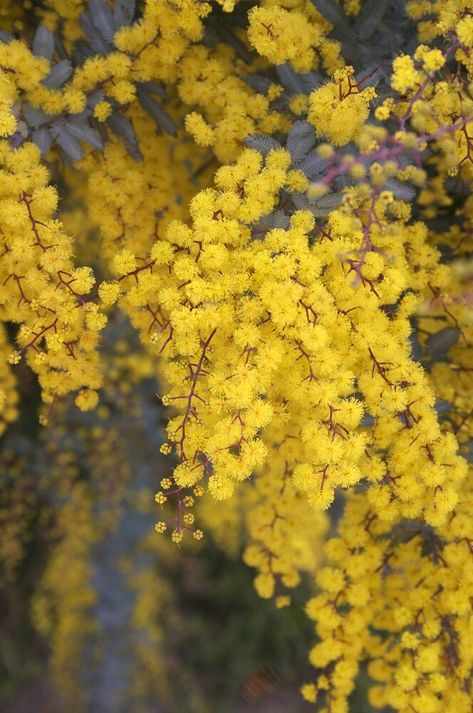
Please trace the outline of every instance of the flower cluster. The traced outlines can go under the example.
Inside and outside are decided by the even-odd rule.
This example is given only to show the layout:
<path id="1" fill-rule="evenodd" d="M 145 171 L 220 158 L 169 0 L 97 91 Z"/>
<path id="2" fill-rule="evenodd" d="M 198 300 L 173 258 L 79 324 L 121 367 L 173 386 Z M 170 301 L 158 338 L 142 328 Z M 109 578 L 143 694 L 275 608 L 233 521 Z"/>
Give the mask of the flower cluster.
<path id="1" fill-rule="evenodd" d="M 94 483 L 101 480 L 111 511 L 94 513 L 90 500 L 97 491 L 73 482 L 64 492 L 74 494 L 61 516 L 62 541 L 51 560 L 37 604 L 38 625 L 52 638 L 56 630 L 43 611 L 50 589 L 61 593 L 60 571 L 68 557 L 75 556 L 77 567 L 63 597 L 77 598 L 78 621 L 63 617 L 77 637 L 94 598 L 89 588 L 94 516 L 103 531 L 117 527 L 120 495 L 110 476 L 120 450 L 118 437 L 102 424 L 125 404 L 131 420 L 142 418 L 136 404 L 152 380 L 169 417 L 160 451 L 170 462 L 154 498 L 161 512 L 155 529 L 177 543 L 202 539 L 201 521 L 226 551 L 233 553 L 243 532 L 245 562 L 256 569 L 255 589 L 282 608 L 291 602 L 287 592 L 309 573 L 317 591 L 306 607 L 319 639 L 309 655 L 318 677 L 303 687 L 303 696 L 328 713 L 345 713 L 362 662 L 367 662 L 373 706 L 420 713 L 469 710 L 468 692 L 471 685 L 471 489 L 468 478 L 473 422 L 471 408 L 473 199 L 469 196 L 473 169 L 473 10 L 470 0 L 430 3 L 409 2 L 402 14 L 397 4 L 326 0 L 248 3 L 219 0 L 219 7 L 197 0 L 146 0 L 138 11 L 129 0 L 44 1 L 31 43 L 22 37 L 16 15 L 0 39 L 0 355 L 0 428 L 16 419 L 24 363 L 37 376 L 45 405 L 41 423 L 54 422 L 53 404 L 72 393 L 84 419 L 82 434 Z M 131 355 L 120 337 L 126 319 L 138 335 Z M 67 673 L 73 650 L 68 637 L 57 667 Z M 152 626 L 145 594 L 135 616 Z M 154 591 L 149 570 L 141 585 Z M 68 524 L 77 519 L 81 542 Z M 85 458 L 77 443 L 69 448 Z"/>

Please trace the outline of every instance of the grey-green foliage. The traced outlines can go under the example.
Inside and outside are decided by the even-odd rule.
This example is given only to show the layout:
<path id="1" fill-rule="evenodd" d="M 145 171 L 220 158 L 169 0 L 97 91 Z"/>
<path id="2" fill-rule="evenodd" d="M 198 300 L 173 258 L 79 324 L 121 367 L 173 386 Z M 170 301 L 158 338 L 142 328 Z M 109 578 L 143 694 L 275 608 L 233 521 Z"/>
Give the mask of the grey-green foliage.
<path id="1" fill-rule="evenodd" d="M 389 178 L 384 185 L 384 188 L 391 191 L 396 198 L 407 201 L 412 201 L 416 195 L 416 191 L 415 187 L 408 183 L 394 178 Z"/>
<path id="2" fill-rule="evenodd" d="M 449 361 L 449 350 L 456 345 L 462 332 L 456 327 L 447 326 L 432 334 L 427 338 L 424 344 L 420 342 L 416 329 L 413 329 L 410 336 L 412 358 L 421 363 L 426 370 L 430 370 L 435 363 Z M 416 320 L 414 320 L 414 327 L 418 326 Z"/>
<path id="3" fill-rule="evenodd" d="M 346 60 L 353 64 L 357 69 L 369 63 L 390 61 L 393 55 L 403 52 L 407 53 L 416 37 L 416 31 L 415 26 L 406 15 L 404 5 L 404 0 L 366 0 L 362 5 L 362 9 L 358 16 L 352 19 L 346 16 L 339 5 L 333 0 L 312 0 L 313 4 L 326 19 L 333 25 L 332 36 L 342 43 L 342 54 Z"/>
<path id="4" fill-rule="evenodd" d="M 390 71 L 390 65 L 387 63 L 378 62 L 364 67 L 357 72 L 355 76 L 355 80 L 359 87 L 363 89 L 368 86 L 376 87 L 382 82 L 389 79 Z"/>
<path id="5" fill-rule="evenodd" d="M 38 127 L 47 122 L 47 116 L 43 110 L 39 108 L 33 106 L 28 102 L 24 102 L 22 105 L 22 115 L 24 120 L 29 126 L 34 128 Z"/>
<path id="6" fill-rule="evenodd" d="M 108 130 L 121 138 L 130 154 L 136 160 L 143 159 L 132 123 L 124 114 L 124 107 L 109 98 L 112 108 L 112 114 L 103 125 L 93 119 L 93 108 L 106 97 L 102 91 L 95 91 L 88 94 L 86 111 L 76 114 L 63 112 L 58 115 L 47 114 L 24 101 L 21 106 L 21 120 L 26 128 L 24 134 L 19 132 L 10 141 L 15 147 L 28 137 L 36 143 L 45 156 L 54 144 L 58 146 L 63 157 L 69 161 L 77 161 L 84 156 L 83 144 L 87 144 L 96 150 L 102 151 L 107 140 Z M 99 54 L 104 56 L 114 50 L 114 37 L 116 30 L 135 21 L 136 0 L 115 0 L 113 7 L 105 0 L 88 0 L 87 8 L 78 19 L 86 37 L 77 41 L 69 54 L 66 50 L 59 29 L 54 33 L 40 23 L 32 40 L 32 51 L 37 56 L 46 58 L 51 64 L 51 70 L 42 83 L 49 89 L 59 89 L 70 79 L 75 68 L 81 66 L 89 57 Z M 177 132 L 175 122 L 159 101 L 168 99 L 165 89 L 157 82 L 145 82 L 137 86 L 138 99 L 142 107 L 154 120 L 159 130 L 175 136 Z M 4 32 L 0 34 L 0 42 L 10 42 L 13 36 Z"/>
<path id="7" fill-rule="evenodd" d="M 43 80 L 43 84 L 50 89 L 55 89 L 61 87 L 71 77 L 73 69 L 69 59 L 63 59 L 52 65 L 51 69 L 47 77 Z"/>
<path id="8" fill-rule="evenodd" d="M 51 61 L 54 51 L 54 37 L 52 32 L 48 28 L 40 24 L 36 31 L 33 41 L 33 53 L 37 56 L 43 57 L 50 61 Z"/>
<path id="9" fill-rule="evenodd" d="M 109 118 L 107 123 L 111 130 L 124 141 L 124 143 L 129 153 L 134 159 L 138 161 L 142 159 L 142 155 L 139 148 L 138 141 L 132 122 L 125 116 L 116 110 Z"/>
<path id="10" fill-rule="evenodd" d="M 269 78 L 259 74 L 250 74 L 242 77 L 243 81 L 247 84 L 258 93 L 266 95 L 273 81 Z"/>
<path id="11" fill-rule="evenodd" d="M 245 139 L 245 143 L 248 147 L 256 150 L 265 156 L 273 149 L 279 149 L 283 146 L 275 139 L 271 137 L 260 134 L 252 134 Z"/>
<path id="12" fill-rule="evenodd" d="M 463 453 L 464 456 L 469 463 L 473 463 L 473 439 L 471 439 L 464 445 L 466 445 L 466 449 Z"/>
<path id="13" fill-rule="evenodd" d="M 310 208 L 315 216 L 322 218 L 326 217 L 336 208 L 341 205 L 343 198 L 343 192 L 331 192 L 312 201 L 309 201 Z"/>
<path id="14" fill-rule="evenodd" d="M 357 18 L 356 22 L 358 33 L 364 40 L 368 40 L 375 32 L 388 8 L 390 0 L 367 0 L 362 5 L 361 10 Z"/>
<path id="15" fill-rule="evenodd" d="M 78 139 L 69 132 L 69 128 L 67 122 L 63 121 L 56 121 L 51 127 L 50 132 L 52 137 L 63 151 L 66 157 L 73 161 L 79 161 L 83 156 L 83 150 Z"/>
<path id="16" fill-rule="evenodd" d="M 202 41 L 204 45 L 210 46 L 214 46 L 221 43 L 233 48 L 237 57 L 246 63 L 250 63 L 252 59 L 252 53 L 241 40 L 237 36 L 233 27 L 227 22 L 225 22 L 226 17 L 222 17 L 223 13 L 219 11 L 216 7 L 213 13 L 207 18 L 205 34 Z"/>
<path id="17" fill-rule="evenodd" d="M 295 71 L 289 63 L 283 63 L 285 64 L 276 65 L 275 69 L 280 82 L 291 94 L 303 94 L 307 92 L 302 76 Z"/>
<path id="18" fill-rule="evenodd" d="M 82 142 L 86 143 L 100 151 L 103 151 L 104 146 L 103 141 L 95 129 L 90 126 L 87 121 L 85 116 L 83 121 L 77 120 L 67 122 L 67 129 L 70 135 Z"/>
<path id="19" fill-rule="evenodd" d="M 309 200 L 305 194 L 291 194 L 290 197 L 293 208 L 297 210 L 307 210 L 312 212 L 315 217 L 320 218 L 327 218 L 330 213 L 336 208 L 341 205 L 343 198 L 343 192 L 332 192 L 313 200 Z"/>
<path id="20" fill-rule="evenodd" d="M 264 234 L 267 230 L 275 228 L 286 229 L 289 227 L 289 217 L 282 210 L 278 209 L 272 213 L 267 215 L 260 219 L 258 223 L 254 228 L 255 233 L 259 233 L 260 232 Z"/>
<path id="21" fill-rule="evenodd" d="M 403 52 L 407 52 L 415 37 L 416 27 L 404 11 L 404 0 L 365 0 L 358 16 L 352 18 L 346 15 L 336 0 L 312 0 L 315 7 L 332 25 L 331 36 L 340 41 L 344 58 L 355 68 L 355 81 L 361 89 L 371 86 L 376 88 L 377 98 L 374 103 L 390 95 L 390 78 L 393 58 Z M 281 192 L 278 210 L 282 209 L 288 215 L 299 209 L 309 210 L 320 220 L 327 218 L 331 211 L 341 204 L 344 190 L 356 183 L 356 179 L 341 166 L 344 154 L 356 154 L 360 151 L 354 143 L 338 149 L 334 164 L 323 158 L 317 152 L 317 145 L 325 138 L 316 136 L 314 128 L 305 120 L 295 116 L 292 126 L 286 135 L 277 132 L 273 137 L 254 133 L 245 139 L 245 143 L 265 155 L 273 148 L 283 146 L 291 153 L 292 168 L 302 171 L 310 181 L 325 181 L 328 190 L 327 195 L 310 201 L 305 194 Z M 247 75 L 244 79 L 254 90 L 266 94 L 271 81 L 277 81 L 284 90 L 273 102 L 274 109 L 285 108 L 290 116 L 290 102 L 293 97 L 302 94 L 308 96 L 331 78 L 314 71 L 306 73 L 298 73 L 290 63 L 275 65 L 274 73 L 267 76 L 259 74 Z M 396 198 L 411 202 L 415 197 L 417 189 L 410 183 L 389 177 L 380 188 L 391 191 Z M 399 158 L 399 167 L 405 167 L 413 163 L 412 153 L 407 150 Z M 365 154 L 363 161 L 367 170 L 378 159 L 374 153 L 372 159 Z M 336 169 L 328 175 L 329 165 Z M 373 126 L 380 123 L 372 119 Z"/>
<path id="22" fill-rule="evenodd" d="M 175 123 L 171 116 L 167 113 L 158 100 L 155 98 L 153 88 L 148 85 L 156 83 L 148 83 L 146 84 L 137 84 L 137 95 L 140 103 L 143 108 L 154 120 L 158 128 L 173 136 L 176 136 L 177 130 Z"/>
<path id="23" fill-rule="evenodd" d="M 114 33 L 116 29 L 111 9 L 106 0 L 89 0 L 89 12 L 91 20 L 93 24 L 107 43 L 113 44 Z"/>
<path id="24" fill-rule="evenodd" d="M 315 150 L 309 152 L 299 164 L 298 167 L 307 177 L 312 179 L 321 175 L 327 166 L 327 159 L 322 158 Z"/>
<path id="25" fill-rule="evenodd" d="M 332 0 L 312 0 L 313 3 L 317 10 L 336 28 L 341 27 L 343 28 L 348 27 L 345 14 L 343 12 L 340 6 Z"/>
<path id="26" fill-rule="evenodd" d="M 115 27 L 117 30 L 124 26 L 131 24 L 133 20 L 135 11 L 135 0 L 116 0 L 113 12 L 113 19 Z"/>
<path id="27" fill-rule="evenodd" d="M 314 127 L 306 121 L 302 120 L 299 120 L 294 122 L 288 135 L 287 142 L 287 148 L 291 155 L 293 161 L 297 163 L 303 160 L 310 149 L 312 149 L 316 142 Z"/>
<path id="28" fill-rule="evenodd" d="M 138 86 L 142 89 L 148 93 L 154 95 L 158 95 L 161 99 L 166 100 L 168 99 L 168 94 L 162 84 L 155 80 L 151 80 L 153 81 L 141 82 Z"/>
<path id="29" fill-rule="evenodd" d="M 455 327 L 445 327 L 445 328 L 428 337 L 425 347 L 425 350 L 428 356 L 434 361 L 442 361 L 446 360 L 448 350 L 457 343 L 460 335 L 460 330 Z"/>
<path id="30" fill-rule="evenodd" d="M 112 44 L 108 42 L 92 20 L 90 15 L 87 13 L 83 13 L 80 17 L 79 22 L 87 40 L 94 54 L 96 53 L 101 55 L 106 56 L 112 48 Z"/>
<path id="31" fill-rule="evenodd" d="M 33 130 L 31 136 L 33 142 L 37 145 L 41 152 L 44 156 L 48 154 L 51 149 L 52 143 L 53 138 L 50 131 L 45 127 L 40 127 L 40 128 Z"/>

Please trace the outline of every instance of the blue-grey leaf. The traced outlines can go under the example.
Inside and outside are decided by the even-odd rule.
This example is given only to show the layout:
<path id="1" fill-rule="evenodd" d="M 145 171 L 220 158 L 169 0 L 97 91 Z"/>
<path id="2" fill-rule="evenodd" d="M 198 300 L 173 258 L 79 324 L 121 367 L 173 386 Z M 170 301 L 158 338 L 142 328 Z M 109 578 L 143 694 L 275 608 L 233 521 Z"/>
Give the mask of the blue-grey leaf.
<path id="1" fill-rule="evenodd" d="M 435 409 L 438 415 L 442 416 L 449 412 L 453 407 L 452 403 L 447 400 L 441 399 L 437 399 L 435 402 Z"/>
<path id="2" fill-rule="evenodd" d="M 60 34 L 56 32 L 54 35 L 54 46 L 57 53 L 60 59 L 68 59 L 68 53 L 66 49 L 64 44 L 63 39 Z"/>
<path id="3" fill-rule="evenodd" d="M 281 210 L 276 210 L 273 214 L 273 227 L 277 228 L 288 229 L 290 221 L 288 216 Z"/>
<path id="4" fill-rule="evenodd" d="M 401 168 L 404 168 L 413 163 L 413 158 L 411 154 L 404 152 L 399 154 L 397 159 L 398 163 Z"/>
<path id="5" fill-rule="evenodd" d="M 385 182 L 384 188 L 391 191 L 396 198 L 407 201 L 411 201 L 415 198 L 416 194 L 416 188 L 408 183 L 402 182 L 394 178 L 390 178 Z"/>
<path id="6" fill-rule="evenodd" d="M 342 203 L 343 193 L 339 192 L 335 193 L 331 193 L 310 201 L 310 208 L 313 214 L 317 217 L 322 217 L 320 218 L 328 217 L 328 215 Z"/>
<path id="7" fill-rule="evenodd" d="M 20 129 L 13 134 L 9 136 L 7 140 L 9 144 L 9 145 L 12 149 L 16 149 L 20 146 L 21 146 L 25 139 L 25 137 L 22 130 Z"/>
<path id="8" fill-rule="evenodd" d="M 122 114 L 115 110 L 108 119 L 107 123 L 114 132 L 131 144 L 137 145 L 137 138 L 132 124 L 130 120 Z"/>
<path id="9" fill-rule="evenodd" d="M 433 360 L 443 360 L 446 356 L 447 351 L 456 344 L 460 335 L 460 329 L 453 327 L 445 327 L 445 328 L 434 334 L 429 337 L 426 342 L 426 350 L 431 356 Z"/>
<path id="10" fill-rule="evenodd" d="M 295 194 L 291 194 L 292 203 L 293 203 L 296 209 L 301 210 L 312 210 L 312 206 L 309 203 L 308 199 L 306 195 L 301 193 L 297 193 Z"/>
<path id="11" fill-rule="evenodd" d="M 302 77 L 293 70 L 289 63 L 283 63 L 285 64 L 276 65 L 275 68 L 279 79 L 282 84 L 294 94 L 300 94 L 305 93 L 306 89 Z"/>
<path id="12" fill-rule="evenodd" d="M 93 110 L 96 106 L 98 104 L 104 100 L 104 93 L 100 91 L 99 91 L 90 95 L 87 102 L 88 106 Z"/>
<path id="13" fill-rule="evenodd" d="M 74 113 L 72 119 L 70 120 L 76 123 L 84 123 L 92 114 L 92 112 L 90 108 L 86 108 L 80 112 L 76 113 Z"/>
<path id="14" fill-rule="evenodd" d="M 177 129 L 173 119 L 154 98 L 149 95 L 142 87 L 138 87 L 137 94 L 138 94 L 138 98 L 143 108 L 154 120 L 158 127 L 172 136 L 177 136 Z"/>
<path id="15" fill-rule="evenodd" d="M 47 121 L 47 116 L 44 111 L 39 108 L 33 106 L 28 102 L 22 103 L 22 114 L 24 119 L 29 126 L 35 128 L 43 124 Z"/>
<path id="16" fill-rule="evenodd" d="M 381 20 L 388 8 L 389 4 L 389 0 L 367 0 L 363 4 L 360 12 L 357 18 L 357 31 L 364 40 L 369 39 L 374 33 L 379 26 Z"/>
<path id="17" fill-rule="evenodd" d="M 366 412 L 365 412 L 361 421 L 360 425 L 363 427 L 372 428 L 375 424 L 375 418 L 370 414 Z"/>
<path id="18" fill-rule="evenodd" d="M 244 82 L 258 93 L 266 95 L 272 83 L 270 79 L 261 75 L 256 74 L 252 74 L 241 77 Z"/>
<path id="19" fill-rule="evenodd" d="M 157 81 L 150 81 L 141 83 L 137 83 L 137 87 L 142 87 L 146 93 L 151 94 L 156 94 L 162 98 L 163 100 L 167 100 L 169 98 L 167 93 L 162 85 Z"/>
<path id="20" fill-rule="evenodd" d="M 54 51 L 54 35 L 45 25 L 40 24 L 37 29 L 33 41 L 33 52 L 36 56 L 45 58 L 50 61 L 51 61 Z"/>
<path id="21" fill-rule="evenodd" d="M 213 30 L 212 35 L 208 38 L 212 44 L 219 42 L 233 48 L 238 58 L 249 64 L 252 59 L 252 55 L 245 45 L 226 25 L 216 18 L 211 15 L 209 19 L 209 29 Z"/>
<path id="22" fill-rule="evenodd" d="M 423 353 L 422 347 L 419 340 L 417 333 L 414 331 L 412 331 L 409 337 L 409 339 L 411 346 L 411 354 L 412 358 L 416 361 L 421 361 Z"/>
<path id="23" fill-rule="evenodd" d="M 298 120 L 294 122 L 289 133 L 287 141 L 287 148 L 291 154 L 293 161 L 298 162 L 302 161 L 310 150 L 316 144 L 316 136 L 313 126 L 304 120 Z"/>
<path id="24" fill-rule="evenodd" d="M 254 226 L 253 230 L 258 233 L 264 233 L 269 230 L 275 228 L 288 229 L 290 221 L 289 217 L 285 215 L 284 211 L 279 209 L 263 217 L 262 217 L 256 226 Z"/>
<path id="25" fill-rule="evenodd" d="M 38 146 L 43 156 L 47 155 L 51 148 L 52 141 L 52 137 L 50 132 L 47 128 L 43 127 L 35 130 L 32 134 L 32 139 L 34 143 Z"/>
<path id="26" fill-rule="evenodd" d="M 321 175 L 327 166 L 327 161 L 318 155 L 317 151 L 313 151 L 308 154 L 306 158 L 299 164 L 298 168 L 309 178 L 314 178 Z"/>
<path id="27" fill-rule="evenodd" d="M 110 49 L 110 45 L 105 41 L 102 35 L 95 26 L 87 13 L 83 13 L 80 17 L 79 22 L 89 43 L 94 51 L 102 55 L 107 55 Z"/>
<path id="28" fill-rule="evenodd" d="M 13 39 L 13 35 L 10 33 L 4 30 L 0 30 L 0 42 L 4 44 L 9 44 Z"/>
<path id="29" fill-rule="evenodd" d="M 322 76 L 316 72 L 312 71 L 307 73 L 300 75 L 304 86 L 304 93 L 309 94 L 321 85 L 322 81 Z"/>
<path id="30" fill-rule="evenodd" d="M 331 209 L 335 208 L 341 204 L 343 197 L 343 192 L 337 192 L 335 193 L 329 193 L 316 199 L 312 201 L 313 205 L 317 206 L 321 208 L 326 208 Z"/>
<path id="31" fill-rule="evenodd" d="M 50 89 L 60 88 L 72 75 L 72 67 L 71 63 L 68 59 L 64 59 L 53 65 L 47 77 L 43 80 L 43 84 Z"/>
<path id="32" fill-rule="evenodd" d="M 89 0 L 89 14 L 94 25 L 106 42 L 112 44 L 114 36 L 115 28 L 114 22 L 111 10 L 106 0 Z"/>
<path id="33" fill-rule="evenodd" d="M 312 0 L 313 4 L 316 8 L 331 24 L 336 25 L 341 23 L 345 23 L 346 19 L 344 14 L 339 5 L 338 5 L 332 0 Z"/>
<path id="34" fill-rule="evenodd" d="M 95 51 L 86 40 L 81 39 L 76 42 L 73 47 L 71 54 L 71 58 L 74 66 L 79 66 L 83 64 L 86 60 L 88 58 L 94 55 Z"/>
<path id="35" fill-rule="evenodd" d="M 107 121 L 108 126 L 121 138 L 123 139 L 127 150 L 130 155 L 135 161 L 139 161 L 143 160 L 143 156 L 139 148 L 137 138 L 131 121 L 126 117 L 116 111 L 111 115 Z"/>
<path id="36" fill-rule="evenodd" d="M 256 150 L 264 156 L 266 156 L 270 151 L 274 149 L 278 149 L 282 148 L 281 144 L 277 141 L 271 137 L 260 134 L 253 134 L 246 137 L 244 141 L 245 145 L 249 148 Z"/>
<path id="37" fill-rule="evenodd" d="M 113 13 L 113 17 L 115 28 L 118 29 L 123 26 L 130 25 L 133 21 L 135 9 L 135 0 L 116 0 Z"/>
<path id="38" fill-rule="evenodd" d="M 103 151 L 104 146 L 102 140 L 92 127 L 87 124 L 80 124 L 70 120 L 66 125 L 68 134 L 79 140 L 84 142 L 101 151 Z"/>
<path id="39" fill-rule="evenodd" d="M 356 184 L 352 177 L 348 174 L 341 174 L 335 178 L 334 183 L 334 187 L 339 191 L 340 191 L 347 187 Z"/>
<path id="40" fill-rule="evenodd" d="M 332 34 L 338 39 L 350 41 L 359 44 L 359 39 L 355 32 L 351 29 L 347 23 L 347 18 L 339 5 L 333 0 L 312 0 L 313 4 L 316 8 L 334 27 Z"/>
<path id="41" fill-rule="evenodd" d="M 73 161 L 80 161 L 83 157 L 83 151 L 78 140 L 68 132 L 67 127 L 63 122 L 56 122 L 51 128 L 51 133 L 60 147 L 69 158 Z"/>
<path id="42" fill-rule="evenodd" d="M 139 146 L 135 146 L 131 144 L 127 143 L 125 143 L 127 151 L 129 154 L 133 159 L 134 160 L 138 162 L 143 161 L 144 158 L 142 153 L 139 148 Z"/>

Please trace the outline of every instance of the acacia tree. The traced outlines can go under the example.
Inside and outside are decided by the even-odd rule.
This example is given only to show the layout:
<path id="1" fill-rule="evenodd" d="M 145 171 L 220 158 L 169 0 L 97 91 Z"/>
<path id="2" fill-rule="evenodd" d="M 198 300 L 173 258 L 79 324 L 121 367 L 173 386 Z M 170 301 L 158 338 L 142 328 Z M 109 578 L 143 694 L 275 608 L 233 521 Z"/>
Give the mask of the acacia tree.
<path id="1" fill-rule="evenodd" d="M 290 592 L 308 572 L 315 591 L 306 608 L 318 636 L 309 658 L 316 671 L 301 693 L 322 712 L 344 713 L 362 662 L 368 665 L 371 705 L 409 713 L 471 710 L 473 538 L 468 461 L 471 456 L 471 372 L 473 368 L 471 302 L 473 7 L 470 0 L 441 3 L 358 0 L 239 1 L 161 0 L 46 0 L 37 5 L 6 2 L 0 48 L 1 413 L 6 449 L 3 464 L 5 567 L 11 577 L 30 546 L 23 541 L 34 510 L 54 523 L 55 539 L 33 606 L 38 628 L 53 642 L 52 668 L 62 689 L 74 689 L 74 653 L 93 627 L 85 613 L 94 601 L 94 546 L 103 533 L 117 532 L 122 492 L 160 506 L 155 530 L 180 548 L 142 530 L 126 543 L 132 549 L 137 538 L 170 559 L 208 532 L 228 553 L 241 530 L 245 541 L 244 561 L 256 571 L 255 590 L 281 608 L 291 604 Z M 136 626 L 151 638 L 137 650 L 151 672 L 160 637 L 156 620 L 144 613 Z M 168 585 L 147 572 L 135 581 L 142 613 L 152 591 L 171 598 Z M 166 408 L 165 439 L 150 415 L 150 400 Z M 65 562 L 73 563 L 69 582 L 62 577 Z M 42 491 L 55 492 L 52 502 L 42 502 Z M 165 476 L 158 448 L 167 459 Z"/>

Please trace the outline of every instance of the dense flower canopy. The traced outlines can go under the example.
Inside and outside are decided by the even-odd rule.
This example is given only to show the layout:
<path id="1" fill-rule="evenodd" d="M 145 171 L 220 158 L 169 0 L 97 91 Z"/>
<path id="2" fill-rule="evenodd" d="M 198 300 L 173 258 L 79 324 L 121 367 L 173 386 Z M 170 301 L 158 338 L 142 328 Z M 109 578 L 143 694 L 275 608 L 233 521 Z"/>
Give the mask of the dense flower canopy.
<path id="1" fill-rule="evenodd" d="M 74 651 L 89 629 L 87 613 L 95 598 L 91 571 L 95 542 L 116 525 L 115 503 L 124 495 L 155 505 L 157 529 L 141 538 L 165 558 L 175 557 L 208 534 L 228 554 L 242 531 L 245 562 L 255 570 L 255 590 L 281 608 L 291 604 L 291 591 L 309 577 L 313 593 L 306 607 L 318 637 L 308 657 L 316 673 L 302 688 L 303 697 L 323 713 L 345 713 L 361 666 L 368 665 L 370 705 L 406 713 L 469 712 L 473 658 L 472 487 L 468 475 L 473 429 L 471 402 L 472 343 L 473 3 L 469 0 L 438 2 L 390 0 L 260 0 L 144 0 L 45 0 L 39 4 L 4 2 L 0 40 L 0 427 L 5 438 L 4 486 L 17 506 L 1 520 L 5 573 L 12 578 L 25 552 L 24 533 L 30 526 L 22 488 L 32 466 L 23 449 L 42 448 L 41 489 L 54 492 L 55 543 L 32 606 L 38 629 L 52 642 L 57 685 L 71 697 Z M 158 586 L 149 571 L 135 585 L 140 592 L 136 626 L 148 631 L 154 656 L 159 638 L 146 596 Z M 147 436 L 149 399 L 166 407 L 166 431 Z M 30 382 L 42 397 L 33 419 L 41 423 L 22 436 Z M 161 462 L 159 476 L 139 487 L 142 461 Z M 60 570 L 69 559 L 75 561 L 69 584 L 63 582 Z M 80 476 L 86 458 L 91 475 Z"/>

